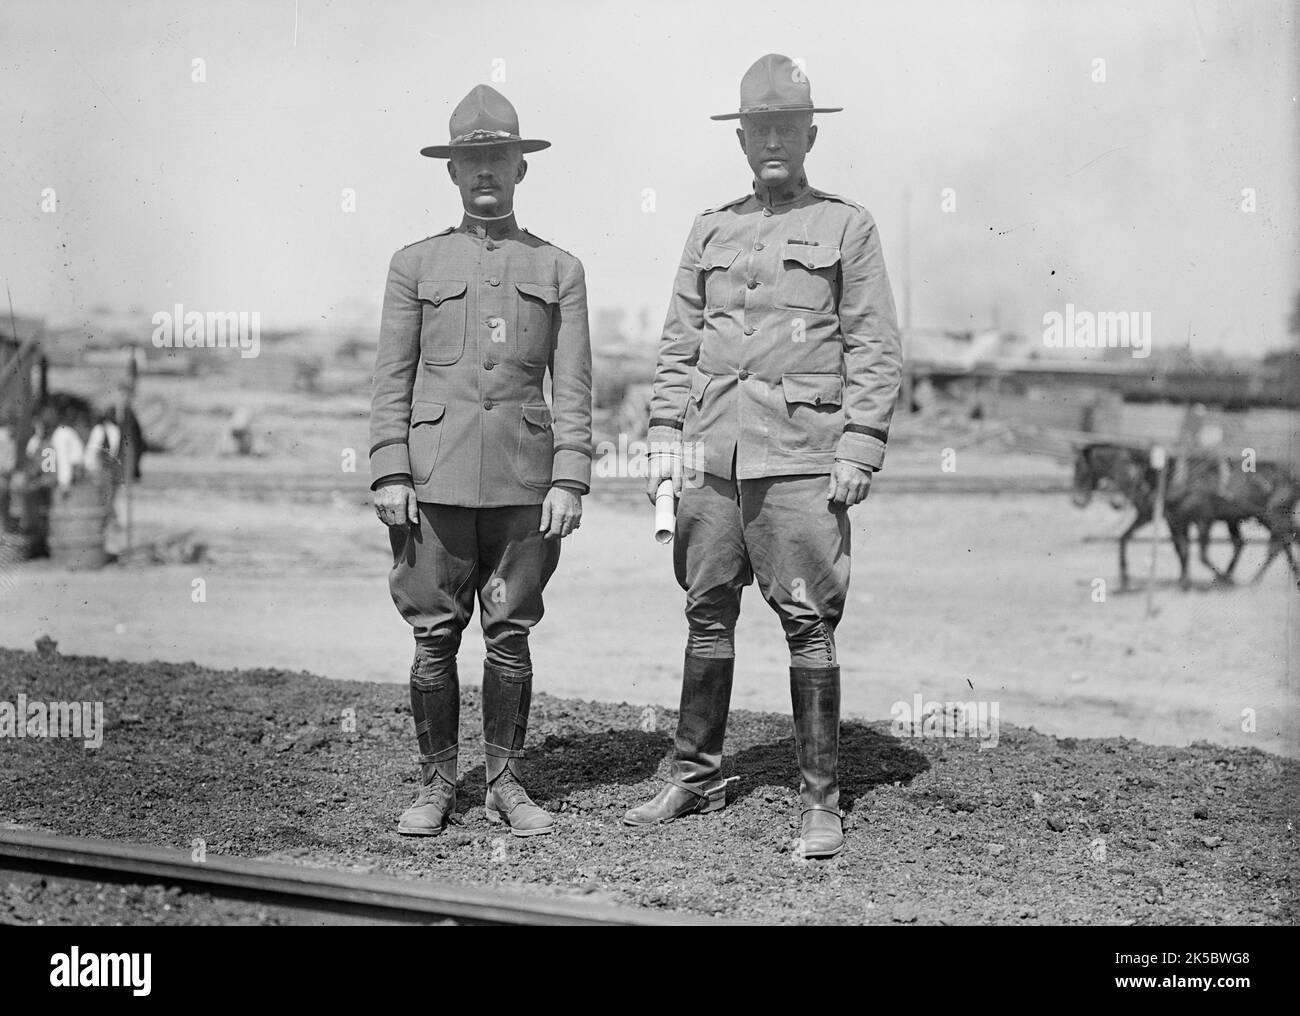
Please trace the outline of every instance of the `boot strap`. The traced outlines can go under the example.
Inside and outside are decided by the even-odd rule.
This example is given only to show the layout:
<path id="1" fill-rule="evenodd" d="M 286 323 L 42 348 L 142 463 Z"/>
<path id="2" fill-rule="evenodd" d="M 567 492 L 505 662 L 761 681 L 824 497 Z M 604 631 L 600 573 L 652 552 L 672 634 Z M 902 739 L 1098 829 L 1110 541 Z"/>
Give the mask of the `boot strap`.
<path id="1" fill-rule="evenodd" d="M 435 764 L 454 759 L 458 756 L 458 742 L 449 747 L 432 754 L 420 754 L 420 762 L 424 764 Z"/>
<path id="2" fill-rule="evenodd" d="M 700 798 L 706 798 L 710 795 L 707 789 L 707 785 L 694 785 L 686 784 L 670 778 L 666 782 L 675 787 Z"/>
<path id="3" fill-rule="evenodd" d="M 484 751 L 486 755 L 498 758 L 521 758 L 525 757 L 526 753 L 524 749 L 509 749 L 484 741 Z"/>
<path id="4" fill-rule="evenodd" d="M 805 805 L 801 811 L 801 816 L 812 811 L 820 811 L 832 814 L 841 819 L 843 818 L 843 812 L 837 808 L 834 808 L 829 806 L 812 804 L 814 805 Z"/>
<path id="5" fill-rule="evenodd" d="M 688 784 L 680 782 L 674 778 L 670 777 L 665 781 L 671 785 L 704 799 L 708 799 L 720 794 L 725 794 L 728 785 L 739 780 L 740 776 L 734 776 L 723 779 L 715 777 L 702 784 Z"/>

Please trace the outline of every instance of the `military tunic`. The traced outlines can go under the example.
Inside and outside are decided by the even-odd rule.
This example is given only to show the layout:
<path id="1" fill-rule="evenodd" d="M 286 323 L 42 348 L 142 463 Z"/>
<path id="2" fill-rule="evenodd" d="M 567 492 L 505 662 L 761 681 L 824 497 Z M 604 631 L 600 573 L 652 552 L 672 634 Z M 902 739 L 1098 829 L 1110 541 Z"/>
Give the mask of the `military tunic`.
<path id="1" fill-rule="evenodd" d="M 557 481 L 585 491 L 591 472 L 591 360 L 583 266 L 578 259 L 518 228 L 513 218 L 477 222 L 466 217 L 466 223 L 398 251 L 392 258 L 385 292 L 371 412 L 371 469 L 375 484 L 391 476 L 410 475 L 420 502 L 473 507 L 538 504 Z M 548 369 L 552 379 L 552 403 L 548 406 L 542 385 Z"/>
<path id="2" fill-rule="evenodd" d="M 893 300 L 874 220 L 860 205 L 803 185 L 784 196 L 754 193 L 698 215 L 684 249 L 660 346 L 651 411 L 651 426 L 681 427 L 688 450 L 695 449 L 704 472 L 743 479 L 788 474 L 829 473 L 837 457 L 873 470 L 881 467 L 901 375 L 901 351 Z"/>

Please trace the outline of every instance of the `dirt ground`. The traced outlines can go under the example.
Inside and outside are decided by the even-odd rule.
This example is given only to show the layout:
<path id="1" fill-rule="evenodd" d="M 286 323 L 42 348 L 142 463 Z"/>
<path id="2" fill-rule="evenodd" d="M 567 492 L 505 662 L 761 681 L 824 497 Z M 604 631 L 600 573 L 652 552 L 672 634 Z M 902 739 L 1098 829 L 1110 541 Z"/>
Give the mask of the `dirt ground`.
<path id="1" fill-rule="evenodd" d="M 558 814 L 555 835 L 527 840 L 505 836 L 484 817 L 477 688 L 466 688 L 462 701 L 460 787 L 456 822 L 438 838 L 399 838 L 394 821 L 415 792 L 411 720 L 404 687 L 267 670 L 224 672 L 191 665 L 148 665 L 0 650 L 0 700 L 103 700 L 107 723 L 101 748 L 65 739 L 22 738 L 4 743 L 8 779 L 0 783 L 0 822 L 87 837 L 119 838 L 190 850 L 201 839 L 206 852 L 467 882 L 757 922 L 860 924 L 1292 924 L 1296 918 L 1294 819 L 1298 763 L 1249 748 L 1151 746 L 1124 739 L 1057 739 L 1003 723 L 997 748 L 982 750 L 974 740 L 894 737 L 887 723 L 847 722 L 842 733 L 841 770 L 848 845 L 832 861 L 807 861 L 798 856 L 794 754 L 789 717 L 740 709 L 730 719 L 724 775 L 736 775 L 725 810 L 649 829 L 624 828 L 622 810 L 652 794 L 665 768 L 676 714 L 666 710 L 650 724 L 639 705 L 537 697 L 529 740 L 529 781 L 537 800 Z M 0 921 L 63 920 L 66 916 L 183 923 L 191 916 L 157 889 L 138 889 L 126 904 L 111 894 L 11 883 L 0 902 Z"/>
<path id="2" fill-rule="evenodd" d="M 1205 570 L 1195 564 L 1196 591 L 1180 593 L 1172 548 L 1160 546 L 1153 617 L 1146 617 L 1144 594 L 1118 592 L 1114 536 L 1129 517 L 1100 502 L 1078 511 L 1063 493 L 949 494 L 894 480 L 937 470 L 938 454 L 921 449 L 895 453 L 867 504 L 853 510 L 853 577 L 847 614 L 839 632 L 846 715 L 887 720 L 896 702 L 980 700 L 999 703 L 1001 721 L 1062 736 L 1135 738 L 1154 744 L 1186 745 L 1198 739 L 1300 756 L 1296 680 L 1297 594 L 1280 560 L 1260 585 L 1211 590 Z M 404 683 L 410 666 L 410 639 L 387 594 L 387 538 L 367 504 L 363 478 L 327 474 L 286 457 L 236 462 L 151 456 L 134 501 L 135 531 L 142 540 L 188 531 L 207 548 L 201 563 L 118 566 L 87 574 L 32 561 L 0 576 L 0 646 L 29 649 L 46 634 L 64 651 L 137 661 L 194 661 L 206 666 L 303 670 L 333 678 Z M 547 614 L 532 636 L 538 688 L 560 696 L 675 707 L 685 626 L 669 550 L 652 542 L 649 510 L 634 480 L 609 480 L 587 499 L 583 529 L 565 543 L 559 570 L 547 591 Z M 784 645 L 776 618 L 751 588 L 740 620 L 736 707 L 789 713 Z M 1023 485 L 1006 458 L 963 453 L 958 477 L 1006 472 L 1009 490 Z M 473 624 L 462 647 L 461 670 L 471 681 L 479 672 L 483 644 Z M 1130 566 L 1145 581 L 1151 545 L 1133 543 Z M 1237 573 L 1247 579 L 1263 556 L 1258 544 L 1249 546 Z M 1065 484 L 1065 469 L 1049 465 L 1046 476 Z M 1226 544 L 1211 549 L 1226 561 Z"/>

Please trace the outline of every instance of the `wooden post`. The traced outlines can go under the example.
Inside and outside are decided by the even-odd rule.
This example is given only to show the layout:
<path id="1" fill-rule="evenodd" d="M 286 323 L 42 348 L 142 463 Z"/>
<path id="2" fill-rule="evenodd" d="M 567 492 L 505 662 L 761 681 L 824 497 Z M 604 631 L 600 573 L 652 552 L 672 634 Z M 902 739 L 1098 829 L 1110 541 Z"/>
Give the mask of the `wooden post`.
<path id="1" fill-rule="evenodd" d="M 1164 505 L 1167 476 L 1167 457 L 1165 448 L 1161 445 L 1156 445 L 1151 449 L 1150 463 L 1157 471 L 1157 482 L 1153 512 L 1153 536 L 1151 544 L 1151 553 L 1146 593 L 1146 603 L 1145 616 L 1149 618 L 1153 612 L 1154 583 L 1160 536 L 1160 531 L 1164 521 Z"/>
<path id="2" fill-rule="evenodd" d="M 127 422 L 133 413 L 133 399 L 137 372 L 132 350 L 128 373 L 129 387 L 126 392 L 119 430 L 119 448 L 124 488 L 124 543 L 122 559 L 129 560 L 133 549 L 133 476 L 136 462 L 141 451 L 132 441 L 128 455 L 128 431 Z"/>
<path id="3" fill-rule="evenodd" d="M 899 398 L 904 416 L 911 414 L 914 378 L 907 359 L 907 344 L 912 331 L 911 232 L 911 201 L 912 197 L 910 189 L 905 189 L 903 194 L 902 225 L 901 320 L 899 324 L 900 337 L 904 350 L 904 357 Z"/>

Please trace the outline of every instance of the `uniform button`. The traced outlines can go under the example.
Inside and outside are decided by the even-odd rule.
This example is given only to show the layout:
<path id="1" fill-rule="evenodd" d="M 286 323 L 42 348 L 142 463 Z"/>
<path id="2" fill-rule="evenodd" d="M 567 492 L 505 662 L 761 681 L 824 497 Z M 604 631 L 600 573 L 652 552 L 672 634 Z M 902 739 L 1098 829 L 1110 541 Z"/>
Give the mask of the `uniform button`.
<path id="1" fill-rule="evenodd" d="M 485 370 L 491 371 L 496 365 L 495 361 L 490 360 L 486 360 L 483 365 Z"/>
<path id="2" fill-rule="evenodd" d="M 493 242 L 489 240 L 485 245 L 486 249 L 490 251 L 497 249 L 497 245 Z"/>
<path id="3" fill-rule="evenodd" d="M 754 251 L 763 251 L 765 248 L 765 244 L 759 242 L 754 245 Z"/>
<path id="4" fill-rule="evenodd" d="M 484 410 L 490 410 L 494 408 L 494 402 L 490 399 L 485 399 L 483 402 L 483 406 Z"/>
<path id="5" fill-rule="evenodd" d="M 487 326 L 491 328 L 497 328 L 501 323 L 501 319 L 494 317 L 489 317 L 486 321 Z"/>
<path id="6" fill-rule="evenodd" d="M 500 280 L 494 277 L 486 280 L 488 285 L 495 287 L 500 285 Z"/>
<path id="7" fill-rule="evenodd" d="M 822 401 L 822 397 L 819 395 L 814 397 L 813 404 L 816 405 L 820 405 Z"/>
<path id="8" fill-rule="evenodd" d="M 759 286 L 759 282 L 755 280 L 751 280 L 747 283 L 747 287 L 751 290 L 755 289 Z"/>
<path id="9" fill-rule="evenodd" d="M 766 217 L 772 216 L 773 212 L 769 209 L 765 208 L 763 211 L 763 215 Z"/>
<path id="10" fill-rule="evenodd" d="M 750 335 L 754 334 L 756 329 L 752 327 L 747 327 L 743 330 L 745 335 Z"/>
<path id="11" fill-rule="evenodd" d="M 739 373 L 739 379 L 742 381 L 748 380 L 751 375 L 747 370 L 742 369 Z"/>

